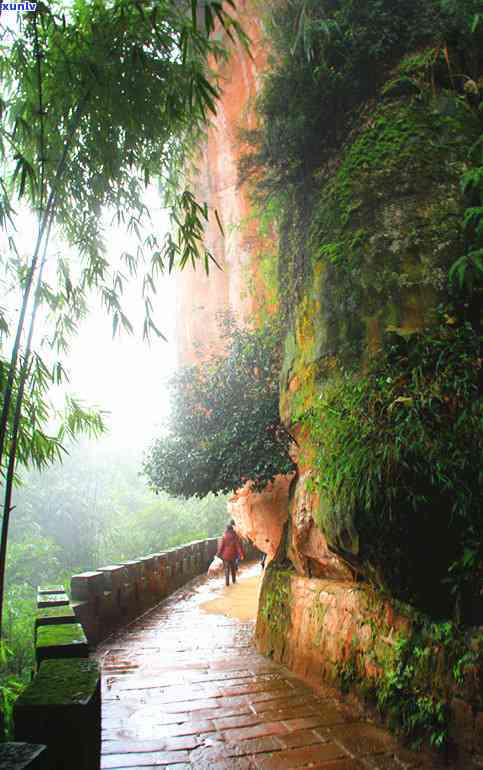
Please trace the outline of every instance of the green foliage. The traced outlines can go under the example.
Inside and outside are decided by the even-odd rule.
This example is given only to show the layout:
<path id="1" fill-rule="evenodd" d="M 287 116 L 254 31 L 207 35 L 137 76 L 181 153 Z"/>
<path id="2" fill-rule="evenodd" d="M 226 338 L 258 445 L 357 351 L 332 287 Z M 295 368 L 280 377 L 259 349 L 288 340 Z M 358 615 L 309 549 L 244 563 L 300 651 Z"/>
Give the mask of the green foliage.
<path id="1" fill-rule="evenodd" d="M 226 55 L 224 45 L 211 33 L 216 19 L 229 36 L 247 40 L 242 30 L 228 10 L 233 3 L 220 1 L 204 4 L 204 19 L 199 18 L 198 3 L 157 0 L 143 5 L 117 0 L 113 3 L 78 1 L 67 9 L 63 3 L 39 4 L 37 12 L 23 15 L 19 31 L 4 34 L 2 66 L 4 112 L 2 135 L 9 162 L 7 180 L 19 198 L 27 198 L 31 207 L 48 207 L 49 195 L 55 193 L 55 217 L 71 244 L 75 244 L 88 262 L 82 280 L 99 284 L 106 271 L 103 224 L 99 212 L 108 207 L 119 224 L 124 223 L 137 233 L 147 213 L 142 202 L 142 190 L 153 177 L 162 174 L 174 220 L 182 238 L 169 237 L 160 248 L 151 239 L 148 245 L 154 268 L 195 259 L 202 253 L 198 229 L 208 213 L 197 205 L 189 189 L 175 196 L 173 173 L 178 177 L 191 143 L 215 108 L 219 91 L 207 64 L 208 55 L 215 61 Z M 124 324 L 122 312 L 113 306 L 114 317 Z"/>
<path id="2" fill-rule="evenodd" d="M 280 362 L 279 330 L 268 325 L 259 330 L 240 329 L 228 318 L 222 328 L 222 338 L 225 348 L 225 354 L 209 354 L 196 365 L 183 368 L 176 373 L 170 383 L 172 406 L 167 435 L 158 439 L 147 454 L 144 470 L 153 488 L 178 496 L 204 496 L 209 493 L 229 492 L 242 486 L 250 479 L 255 489 L 260 490 L 279 473 L 287 473 L 294 468 L 288 453 L 290 437 L 280 423 L 278 408 L 278 374 Z"/>
<path id="3" fill-rule="evenodd" d="M 9 681 L 10 677 L 19 682 L 29 681 L 34 661 L 33 637 L 36 606 L 36 590 L 38 585 L 51 583 L 58 580 L 61 566 L 60 551 L 52 540 L 42 535 L 39 527 L 32 522 L 22 531 L 22 537 L 9 543 L 7 563 L 7 586 L 4 615 L 3 637 L 8 653 L 2 664 L 0 679 Z"/>
<path id="4" fill-rule="evenodd" d="M 337 0 L 286 0 L 267 4 L 265 15 L 266 44 L 271 53 L 257 102 L 258 128 L 242 132 L 252 149 L 239 164 L 242 178 L 253 176 L 256 198 L 277 202 L 280 209 L 278 270 L 282 314 L 291 319 L 309 278 L 314 256 L 329 265 L 323 309 L 329 318 L 329 347 L 337 333 L 353 340 L 353 348 L 359 348 L 364 330 L 354 317 L 354 307 L 363 304 L 365 316 L 374 311 L 373 305 L 400 302 L 400 289 L 415 285 L 415 276 L 409 276 L 409 284 L 398 284 L 398 274 L 407 272 L 400 259 L 421 265 L 420 283 L 447 289 L 448 269 L 452 291 L 459 287 L 471 291 L 481 284 L 481 234 L 477 225 L 482 212 L 479 176 L 481 145 L 473 143 L 481 133 L 481 52 L 483 30 L 478 0 L 459 3 L 442 0 L 412 0 L 403 4 L 395 0 L 371 0 L 362 4 Z M 405 221 L 389 223 L 390 205 L 400 200 Z M 339 162 L 353 149 L 351 161 L 358 160 L 355 178 Z M 432 209 L 425 206 L 421 192 L 432 184 Z M 315 227 L 320 205 L 333 220 Z M 450 127 L 458 116 L 450 104 L 449 94 L 454 104 L 459 100 L 462 125 Z M 308 234 L 316 231 L 319 243 L 309 243 Z M 470 308 L 467 316 L 474 318 L 478 310 Z"/>
<path id="5" fill-rule="evenodd" d="M 55 579 L 58 575 L 60 565 L 59 561 L 60 549 L 53 541 L 39 534 L 38 528 L 34 526 L 30 529 L 29 536 L 19 542 L 12 541 L 9 543 L 7 577 L 9 584 L 13 586 L 24 585 L 36 589 L 42 577 L 42 582 Z"/>
<path id="6" fill-rule="evenodd" d="M 471 640 L 450 622 L 435 624 L 420 621 L 415 623 L 410 637 L 399 637 L 396 642 L 392 659 L 386 663 L 382 675 L 376 683 L 375 694 L 378 708 L 386 714 L 393 729 L 409 737 L 414 746 L 420 746 L 424 739 L 438 749 L 445 749 L 449 740 L 449 719 L 448 686 L 451 676 L 460 687 L 464 688 L 466 674 L 471 674 L 472 667 L 480 667 L 482 662 L 481 635 Z M 474 703 L 477 709 L 481 704 Z"/>
<path id="7" fill-rule="evenodd" d="M 420 748 L 422 744 L 428 744 L 439 750 L 446 750 L 450 744 L 450 701 L 456 691 L 478 710 L 481 706 L 481 689 L 479 685 L 483 648 L 483 638 L 481 633 L 466 633 L 459 627 L 450 622 L 433 623 L 420 613 L 414 613 L 408 635 L 398 635 L 389 643 L 384 646 L 384 653 L 378 655 L 376 643 L 383 629 L 379 623 L 373 630 L 373 664 L 378 672 L 372 680 L 366 678 L 356 650 L 352 648 L 347 659 L 338 663 L 335 668 L 339 684 L 345 693 L 354 688 L 376 705 L 382 717 L 396 734 L 404 736 L 414 748 Z"/>
<path id="8" fill-rule="evenodd" d="M 0 737 L 0 743 L 4 740 L 14 740 L 13 707 L 16 700 L 24 688 L 26 683 L 11 675 L 5 674 L 3 668 L 11 653 L 2 640 L 0 650 L 0 723 L 2 730 Z"/>
<path id="9" fill-rule="evenodd" d="M 83 434 L 98 436 L 104 432 L 105 428 L 103 413 L 87 408 L 74 398 L 66 396 L 64 410 L 55 409 L 49 401 L 48 392 L 50 388 L 62 382 L 65 374 L 60 363 L 56 362 L 53 366 L 46 366 L 39 355 L 33 357 L 22 407 L 17 444 L 17 464 L 26 467 L 34 467 L 40 470 L 63 457 L 65 452 L 64 441 L 72 440 Z M 0 410 L 3 405 L 4 396 L 6 391 L 9 365 L 4 359 L 0 357 Z M 18 376 L 13 382 L 13 397 L 8 421 L 13 424 L 14 406 L 18 393 Z M 6 460 L 4 456 L 0 472 L 4 475 Z"/>
<path id="10" fill-rule="evenodd" d="M 102 535 L 103 562 L 115 562 L 137 558 L 141 554 L 155 553 L 194 541 L 219 536 L 227 523 L 226 498 L 222 495 L 216 497 L 210 494 L 201 500 L 194 497 L 186 500 L 176 499 L 160 493 L 155 499 L 150 493 L 143 505 L 135 512 L 124 512 L 116 517 L 111 515 L 107 520 L 105 529 Z"/>
<path id="11" fill-rule="evenodd" d="M 459 285 L 460 289 L 465 289 L 470 294 L 476 286 L 481 288 L 483 281 L 483 141 L 481 137 L 470 150 L 469 154 L 470 168 L 462 175 L 461 187 L 468 204 L 464 214 L 465 249 L 463 254 L 454 262 L 449 272 L 449 279 Z M 483 116 L 483 99 L 480 99 L 480 110 Z"/>
<path id="12" fill-rule="evenodd" d="M 32 471 L 23 475 L 23 482 L 16 492 L 16 514 L 12 522 L 12 540 L 9 550 L 9 582 L 37 585 L 39 581 L 38 562 L 43 564 L 42 581 L 64 582 L 68 585 L 72 574 L 96 568 L 100 565 L 127 560 L 199 539 L 217 536 L 222 532 L 226 521 L 226 499 L 222 496 L 215 498 L 210 495 L 202 501 L 197 499 L 181 500 L 163 495 L 155 495 L 146 487 L 146 479 L 139 474 L 140 453 L 120 448 L 107 439 L 103 442 L 82 442 L 78 445 L 68 445 L 68 453 L 61 463 L 56 463 L 40 473 Z M 43 552 L 50 541 L 53 550 Z"/>
<path id="13" fill-rule="evenodd" d="M 441 0 L 412 0 L 403 4 L 395 0 L 371 0 L 363 4 L 335 0 L 286 0 L 282 3 L 268 3 L 265 16 L 265 26 L 271 57 L 257 105 L 260 121 L 259 128 L 246 134 L 255 147 L 252 155 L 246 158 L 242 167 L 245 174 L 256 168 L 264 170 L 258 182 L 259 191 L 265 194 L 285 190 L 287 186 L 307 185 L 313 173 L 344 142 L 353 126 L 359 107 L 376 96 L 394 64 L 405 55 L 431 43 L 440 49 L 451 45 L 458 60 L 453 82 L 461 93 L 468 78 L 477 80 L 479 61 L 478 50 L 483 34 L 480 24 L 473 25 L 479 9 L 479 0 L 468 0 L 462 5 Z M 448 68 L 441 71 L 443 85 L 448 84 Z"/>
<path id="14" fill-rule="evenodd" d="M 335 674 L 337 678 L 338 684 L 342 693 L 347 694 L 358 681 L 357 657 L 352 649 L 347 659 L 337 662 L 335 666 Z"/>
<path id="15" fill-rule="evenodd" d="M 481 577 L 481 543 L 483 528 L 481 505 L 481 399 L 479 395 L 480 366 L 478 337 L 470 326 L 448 315 L 444 324 L 405 336 L 394 334 L 386 347 L 370 360 L 363 375 L 343 371 L 325 385 L 315 405 L 301 417 L 316 448 L 316 485 L 323 498 L 317 521 L 332 545 L 343 552 L 354 541 L 353 532 L 359 533 L 359 557 L 365 571 L 377 585 L 389 588 L 393 595 L 440 616 L 452 611 L 461 611 L 468 622 L 481 622 L 478 594 Z M 433 549 L 430 572 L 426 567 L 427 551 L 438 531 L 438 547 Z"/>

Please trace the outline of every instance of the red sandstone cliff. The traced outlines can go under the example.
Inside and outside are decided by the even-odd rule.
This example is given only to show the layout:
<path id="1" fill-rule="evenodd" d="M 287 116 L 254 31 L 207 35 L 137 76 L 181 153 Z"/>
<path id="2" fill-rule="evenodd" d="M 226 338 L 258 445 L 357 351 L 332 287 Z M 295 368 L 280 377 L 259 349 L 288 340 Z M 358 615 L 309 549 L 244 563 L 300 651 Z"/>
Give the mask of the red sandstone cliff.
<path id="1" fill-rule="evenodd" d="M 231 57 L 221 70 L 222 96 L 218 104 L 218 111 L 209 129 L 194 178 L 195 190 L 200 201 L 207 201 L 211 214 L 204 241 L 222 269 L 212 266 L 208 277 L 200 267 L 196 270 L 188 269 L 179 275 L 177 283 L 177 340 L 179 365 L 194 363 L 199 346 L 215 351 L 221 346 L 217 316 L 230 310 L 243 324 L 249 320 L 257 307 L 257 293 L 248 290 L 257 280 L 254 257 L 262 244 L 251 209 L 247 188 L 238 182 L 238 164 L 242 149 L 238 131 L 253 125 L 253 104 L 257 89 L 257 82 L 266 58 L 260 42 L 261 34 L 259 19 L 248 1 L 242 0 L 237 6 L 241 23 L 252 41 L 250 54 L 238 44 L 232 48 Z M 252 494 L 245 488 L 235 493 L 228 505 L 228 515 L 236 519 L 238 530 L 272 558 L 278 546 L 288 514 L 288 495 L 289 479 L 279 478 L 262 494 Z M 216 220 L 215 210 L 219 213 L 224 229 L 222 233 Z"/>
<path id="2" fill-rule="evenodd" d="M 177 309 L 176 314 L 178 363 L 182 365 L 195 362 L 200 349 L 219 350 L 221 345 L 217 316 L 229 310 L 244 324 L 249 320 L 259 305 L 264 303 L 263 290 L 257 275 L 257 254 L 265 244 L 258 231 L 258 224 L 251 210 L 248 189 L 238 181 L 238 164 L 243 148 L 239 135 L 239 129 L 252 127 L 254 123 L 253 107 L 258 81 L 266 60 L 266 52 L 261 44 L 261 31 L 259 18 L 249 0 L 241 0 L 237 5 L 240 20 L 252 43 L 249 54 L 239 43 L 231 47 L 231 56 L 221 69 L 222 93 L 217 113 L 208 130 L 205 145 L 201 148 L 194 178 L 194 188 L 199 200 L 207 202 L 211 214 L 204 241 L 222 269 L 212 266 L 208 277 L 200 266 L 197 270 L 188 269 L 179 274 L 177 282 Z M 289 512 L 288 494 L 290 479 L 280 477 L 261 494 L 254 494 L 246 487 L 234 494 L 228 504 L 228 515 L 236 520 L 238 530 L 272 558 L 277 550 Z M 302 512 L 292 511 L 294 522 L 291 538 L 291 549 L 293 560 L 300 574 L 325 574 L 342 578 L 350 576 L 350 572 L 329 551 L 324 537 L 302 505 Z M 215 209 L 220 216 L 224 230 L 222 234 L 216 219 Z"/>
<path id="3" fill-rule="evenodd" d="M 205 146 L 201 148 L 194 186 L 199 200 L 208 202 L 210 218 L 205 237 L 206 245 L 222 268 L 211 267 L 208 277 L 200 266 L 197 270 L 187 269 L 179 276 L 177 287 L 177 337 L 178 361 L 182 365 L 196 360 L 197 343 L 212 349 L 219 348 L 219 333 L 216 316 L 230 309 L 243 323 L 249 319 L 255 307 L 255 299 L 247 292 L 251 274 L 251 258 L 259 243 L 256 233 L 256 223 L 250 220 L 250 208 L 246 187 L 239 186 L 237 167 L 240 155 L 239 128 L 250 126 L 253 120 L 252 104 L 257 91 L 257 80 L 265 59 L 260 44 L 260 30 L 258 18 L 247 0 L 241 0 L 237 5 L 240 22 L 252 41 L 251 56 L 239 43 L 231 46 L 231 56 L 221 69 L 222 97 L 218 104 L 218 111 L 208 130 Z M 223 223 L 224 235 L 220 230 L 214 213 L 216 209 Z"/>

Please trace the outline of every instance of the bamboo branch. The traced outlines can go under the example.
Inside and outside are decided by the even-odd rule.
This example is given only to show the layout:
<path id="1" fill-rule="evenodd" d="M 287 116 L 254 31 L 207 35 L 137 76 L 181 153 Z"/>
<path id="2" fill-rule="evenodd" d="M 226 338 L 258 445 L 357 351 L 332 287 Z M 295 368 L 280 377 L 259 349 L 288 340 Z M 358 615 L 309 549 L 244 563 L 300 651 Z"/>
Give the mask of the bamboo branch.
<path id="1" fill-rule="evenodd" d="M 25 387 L 31 368 L 30 358 L 36 317 L 40 302 L 43 272 L 47 257 L 47 252 L 54 215 L 53 210 L 50 219 L 44 244 L 43 254 L 38 275 L 26 348 L 19 376 L 19 380 L 13 420 L 5 489 L 0 547 L 0 640 L 2 636 L 2 621 L 4 601 L 6 563 L 9 525 L 10 521 L 10 514 L 13 509 L 11 504 L 17 452 L 18 438 Z"/>
<path id="2" fill-rule="evenodd" d="M 65 169 L 69 152 L 72 145 L 72 140 L 79 126 L 83 113 L 84 107 L 89 97 L 88 92 L 84 99 L 78 106 L 72 118 L 67 134 L 62 156 L 57 167 L 56 173 L 44 213 L 39 223 L 39 229 L 36 244 L 32 258 L 24 294 L 9 366 L 7 381 L 3 397 L 2 411 L 0 417 L 0 470 L 2 465 L 8 428 L 8 419 L 12 398 L 14 377 L 16 372 L 21 340 L 25 322 L 32 285 L 46 228 L 51 214 L 54 215 L 54 204 L 57 188 Z"/>

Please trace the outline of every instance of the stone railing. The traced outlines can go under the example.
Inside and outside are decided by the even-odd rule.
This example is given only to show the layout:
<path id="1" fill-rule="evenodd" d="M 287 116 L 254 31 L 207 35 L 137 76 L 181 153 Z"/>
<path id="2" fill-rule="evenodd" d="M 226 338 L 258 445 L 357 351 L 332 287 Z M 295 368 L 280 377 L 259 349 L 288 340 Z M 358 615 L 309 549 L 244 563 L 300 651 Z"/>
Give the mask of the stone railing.
<path id="1" fill-rule="evenodd" d="M 188 581 L 206 571 L 217 550 L 218 538 L 198 541 L 167 551 L 146 556 L 132 561 L 98 568 L 97 570 L 74 575 L 71 580 L 71 603 L 76 616 L 82 626 L 90 644 L 95 645 L 115 631 L 141 615 Z"/>

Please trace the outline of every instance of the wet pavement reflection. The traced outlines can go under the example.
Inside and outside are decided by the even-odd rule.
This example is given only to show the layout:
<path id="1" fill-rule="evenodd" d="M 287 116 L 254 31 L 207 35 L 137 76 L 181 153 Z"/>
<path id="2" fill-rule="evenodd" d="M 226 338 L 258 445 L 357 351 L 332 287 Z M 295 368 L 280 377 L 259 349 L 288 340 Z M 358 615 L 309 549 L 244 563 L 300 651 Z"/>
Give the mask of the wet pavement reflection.
<path id="1" fill-rule="evenodd" d="M 199 577 L 180 589 L 161 604 L 98 647 L 95 655 L 102 663 L 103 677 L 102 768 L 135 770 L 155 768 L 227 770 L 291 770 L 306 768 L 314 770 L 433 770 L 442 766 L 426 756 L 403 750 L 388 732 L 372 724 L 330 691 L 314 690 L 282 667 L 257 653 L 252 642 L 254 622 L 204 610 L 202 605 L 220 598 L 224 607 L 237 587 L 224 588 L 224 578 Z M 242 569 L 241 580 L 251 581 L 254 605 L 257 588 L 254 575 L 260 575 L 260 565 L 247 565 Z"/>

